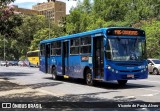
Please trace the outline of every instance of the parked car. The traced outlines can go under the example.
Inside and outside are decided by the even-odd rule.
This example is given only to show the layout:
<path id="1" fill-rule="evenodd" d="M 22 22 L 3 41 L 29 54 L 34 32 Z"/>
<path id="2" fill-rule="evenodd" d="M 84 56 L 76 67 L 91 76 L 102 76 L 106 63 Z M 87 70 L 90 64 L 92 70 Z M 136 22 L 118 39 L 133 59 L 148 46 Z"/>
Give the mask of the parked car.
<path id="1" fill-rule="evenodd" d="M 2 66 L 6 66 L 6 61 L 1 61 L 0 64 Z M 9 62 L 7 62 L 7 65 L 9 65 Z"/>
<path id="2" fill-rule="evenodd" d="M 12 66 L 18 66 L 18 61 L 9 61 L 9 65 Z"/>
<path id="3" fill-rule="evenodd" d="M 158 59 L 148 59 L 148 69 L 149 73 L 151 73 L 155 75 L 160 74 L 160 60 Z"/>
<path id="4" fill-rule="evenodd" d="M 5 61 L 1 61 L 0 64 L 1 66 L 5 66 L 6 64 L 6 62 Z"/>
<path id="5" fill-rule="evenodd" d="M 19 61 L 18 64 L 18 66 L 26 66 L 28 65 L 24 62 L 26 61 Z"/>

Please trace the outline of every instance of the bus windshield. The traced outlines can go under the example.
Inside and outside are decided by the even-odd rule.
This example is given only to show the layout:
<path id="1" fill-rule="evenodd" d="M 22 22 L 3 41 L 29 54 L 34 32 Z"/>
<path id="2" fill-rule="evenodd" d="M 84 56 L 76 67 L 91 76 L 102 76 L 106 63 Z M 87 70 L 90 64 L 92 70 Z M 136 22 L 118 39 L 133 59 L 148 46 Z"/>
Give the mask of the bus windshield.
<path id="1" fill-rule="evenodd" d="M 145 41 L 146 40 L 137 38 L 131 39 L 127 38 L 127 40 L 125 37 L 125 39 L 117 37 L 118 38 L 108 39 L 108 40 L 106 54 L 108 59 L 115 61 L 140 61 L 145 59 Z"/>

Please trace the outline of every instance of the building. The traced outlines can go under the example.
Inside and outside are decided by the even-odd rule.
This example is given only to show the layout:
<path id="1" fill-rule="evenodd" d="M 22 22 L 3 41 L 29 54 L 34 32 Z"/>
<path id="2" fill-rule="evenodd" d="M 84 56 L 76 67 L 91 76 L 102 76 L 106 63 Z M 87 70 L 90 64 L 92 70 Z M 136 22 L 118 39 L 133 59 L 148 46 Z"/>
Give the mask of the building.
<path id="1" fill-rule="evenodd" d="M 29 9 L 19 8 L 18 6 L 14 5 L 14 13 L 28 15 L 38 15 L 40 13 L 38 11 Z"/>
<path id="2" fill-rule="evenodd" d="M 31 8 L 34 10 L 35 10 L 39 11 L 39 14 L 43 14 L 44 15 L 49 19 L 53 20 L 55 23 L 59 23 L 62 18 L 66 16 L 66 3 L 60 1 L 52 0 L 48 0 L 48 2 L 40 3 L 39 3 Z"/>

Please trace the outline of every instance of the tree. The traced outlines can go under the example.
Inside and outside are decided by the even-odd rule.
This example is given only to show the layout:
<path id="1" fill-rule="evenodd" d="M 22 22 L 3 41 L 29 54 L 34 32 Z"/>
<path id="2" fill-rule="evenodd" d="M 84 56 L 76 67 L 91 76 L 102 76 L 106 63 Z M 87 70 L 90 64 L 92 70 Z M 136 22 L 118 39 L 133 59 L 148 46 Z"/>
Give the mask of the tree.
<path id="1" fill-rule="evenodd" d="M 22 24 L 22 20 L 20 16 L 19 15 L 15 15 L 14 12 L 14 7 L 10 6 L 7 5 L 10 3 L 15 1 L 13 0 L 1 0 L 0 3 L 0 34 L 1 42 L 2 42 L 4 43 L 0 44 L 0 49 L 2 49 L 0 55 L 2 58 L 4 53 L 5 55 L 4 51 L 4 47 L 3 45 L 5 42 L 6 49 L 5 47 L 6 57 L 7 59 L 12 58 L 14 58 L 14 54 L 13 53 L 15 52 L 17 54 L 16 50 L 10 48 L 11 42 L 11 41 L 14 37 L 15 40 L 16 36 L 16 33 L 14 32 L 14 28 L 21 25 Z"/>
<path id="2" fill-rule="evenodd" d="M 14 37 L 15 34 L 13 30 L 15 28 L 13 27 L 20 26 L 22 22 L 20 17 L 19 16 L 14 14 L 14 7 L 12 6 L 7 6 L 9 3 L 15 1 L 13 0 L 1 0 L 0 5 L 0 34 L 5 36 L 6 37 L 10 37 L 8 38 L 13 37 Z"/>
<path id="3" fill-rule="evenodd" d="M 28 51 L 31 44 L 31 42 L 34 38 L 35 31 L 36 33 L 37 31 L 42 29 L 48 27 L 48 23 L 46 18 L 44 17 L 46 16 L 38 15 L 33 15 L 31 16 L 23 15 L 23 21 L 22 25 L 16 28 L 15 28 L 14 32 L 15 30 L 17 38 L 16 40 L 18 41 L 14 42 L 17 44 L 14 44 L 17 50 L 19 50 L 19 56 L 26 55 L 27 51 Z M 18 44 L 22 47 L 17 46 L 15 45 Z"/>
<path id="4" fill-rule="evenodd" d="M 50 40 L 52 38 L 54 38 L 64 35 L 63 31 L 63 27 L 59 27 L 58 25 L 54 24 L 50 25 L 53 26 L 49 29 L 49 28 L 44 28 L 39 30 L 34 34 L 33 39 L 29 48 L 29 50 L 35 50 L 39 49 L 40 40 L 41 41 L 47 39 L 49 39 L 49 32 L 50 29 L 50 38 L 51 36 Z"/>
<path id="5" fill-rule="evenodd" d="M 160 58 L 160 52 L 159 54 L 160 50 L 160 37 L 159 39 L 160 35 L 160 22 L 153 19 L 154 20 L 151 20 L 147 22 L 144 23 L 141 28 L 145 30 L 147 39 L 147 49 L 148 57 L 151 58 L 155 57 Z"/>

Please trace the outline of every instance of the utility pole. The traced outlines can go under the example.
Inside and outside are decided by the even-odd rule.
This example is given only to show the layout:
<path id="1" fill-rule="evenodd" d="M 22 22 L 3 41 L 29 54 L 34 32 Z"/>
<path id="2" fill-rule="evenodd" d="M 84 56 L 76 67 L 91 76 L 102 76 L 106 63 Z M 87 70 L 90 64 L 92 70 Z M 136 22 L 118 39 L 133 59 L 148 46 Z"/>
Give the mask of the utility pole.
<path id="1" fill-rule="evenodd" d="M 6 53 L 5 50 L 5 35 L 4 37 L 4 62 L 5 60 Z"/>
<path id="2" fill-rule="evenodd" d="M 49 28 L 49 40 L 50 38 L 50 9 L 48 12 L 48 16 Z"/>

